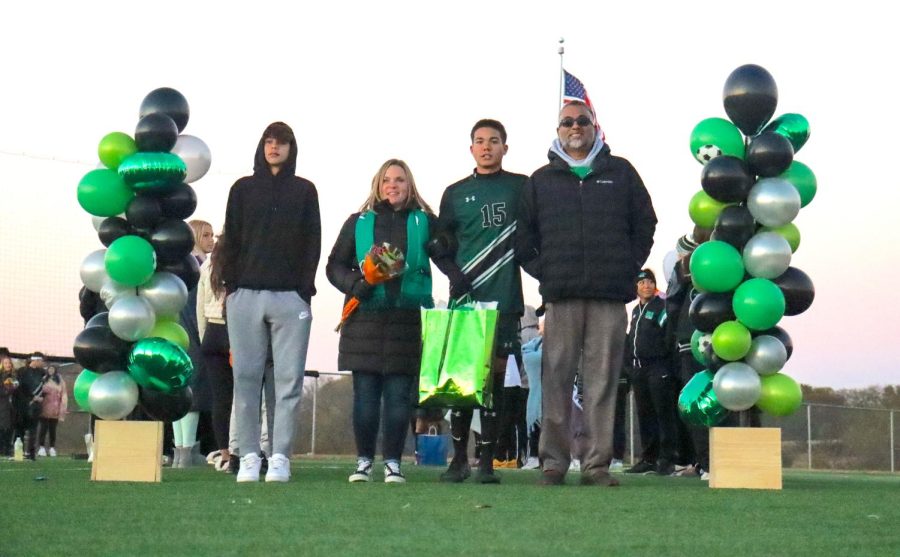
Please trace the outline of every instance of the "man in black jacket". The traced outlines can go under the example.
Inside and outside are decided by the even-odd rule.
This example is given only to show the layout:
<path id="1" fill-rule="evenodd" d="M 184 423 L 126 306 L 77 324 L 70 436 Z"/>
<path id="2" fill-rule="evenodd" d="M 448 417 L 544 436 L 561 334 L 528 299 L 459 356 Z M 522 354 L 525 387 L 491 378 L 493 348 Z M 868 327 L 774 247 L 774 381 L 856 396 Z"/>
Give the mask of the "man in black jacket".
<path id="1" fill-rule="evenodd" d="M 560 112 L 558 135 L 549 152 L 550 163 L 536 171 L 526 183 L 520 203 L 515 255 L 525 270 L 540 281 L 540 291 L 546 305 L 543 378 L 543 416 L 540 450 L 543 463 L 542 484 L 562 485 L 571 460 L 569 425 L 573 384 L 579 360 L 583 355 L 585 453 L 581 461 L 583 485 L 618 485 L 608 472 L 612 451 L 612 429 L 615 397 L 625 338 L 626 320 L 625 304 L 635 296 L 633 279 L 649 255 L 657 220 L 648 193 L 635 169 L 626 159 L 613 156 L 595 126 L 591 109 L 578 101 L 567 104 Z"/>
<path id="2" fill-rule="evenodd" d="M 275 412 L 273 431 L 269 432 L 273 453 L 268 460 L 266 481 L 287 482 L 290 476 L 290 457 L 299 408 L 312 318 L 310 303 L 315 291 L 314 280 L 321 251 L 321 225 L 316 187 L 310 182 L 295 175 L 297 145 L 292 129 L 281 121 L 267 127 L 257 147 L 253 175 L 239 179 L 231 188 L 226 211 L 222 257 L 222 275 L 229 293 L 226 299 L 227 323 L 233 357 L 235 424 L 241 459 L 237 482 L 258 482 L 260 471 L 260 396 L 269 345 L 274 362 Z"/>
<path id="3" fill-rule="evenodd" d="M 673 473 L 679 443 L 676 408 L 679 384 L 672 362 L 672 347 L 668 342 L 666 302 L 658 294 L 655 277 L 651 269 L 644 269 L 637 274 L 636 285 L 639 302 L 632 310 L 631 320 L 626 342 L 625 365 L 630 372 L 641 437 L 642 459 L 625 473 L 640 473 L 655 472 L 661 475 L 669 475 Z"/>

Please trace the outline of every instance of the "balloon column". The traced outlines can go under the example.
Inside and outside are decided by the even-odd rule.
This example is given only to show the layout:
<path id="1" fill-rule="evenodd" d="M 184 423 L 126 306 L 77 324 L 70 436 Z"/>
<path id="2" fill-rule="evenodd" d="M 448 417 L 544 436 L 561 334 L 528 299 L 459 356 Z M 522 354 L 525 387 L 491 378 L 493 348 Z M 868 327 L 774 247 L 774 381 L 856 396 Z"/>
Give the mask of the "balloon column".
<path id="1" fill-rule="evenodd" d="M 189 184 L 203 177 L 210 168 L 211 155 L 203 140 L 182 133 L 189 119 L 189 106 L 183 95 L 172 88 L 159 88 L 149 93 L 140 105 L 139 118 L 133 137 L 121 132 L 111 132 L 101 139 L 98 150 L 101 166 L 85 174 L 77 188 L 78 203 L 94 217 L 94 226 L 104 247 L 89 254 L 81 264 L 80 275 L 86 288 L 99 294 L 109 311 L 93 317 L 75 339 L 74 356 L 85 369 L 75 382 L 75 399 L 81 407 L 104 419 L 123 419 L 139 404 L 155 419 L 178 420 L 190 409 L 191 391 L 187 384 L 194 370 L 183 345 L 187 335 L 177 318 L 200 274 L 197 262 L 191 254 L 194 244 L 193 230 L 184 220 L 194 213 L 198 198 Z"/>
<path id="2" fill-rule="evenodd" d="M 695 330 L 692 345 L 694 356 L 707 368 L 688 383 L 679 396 L 679 412 L 686 421 L 698 425 L 713 426 L 731 411 L 743 411 L 755 406 L 771 415 L 782 416 L 795 412 L 802 402 L 801 388 L 792 378 L 780 372 L 794 349 L 789 336 L 778 325 L 783 316 L 803 313 L 812 303 L 815 289 L 808 275 L 790 264 L 800 244 L 800 231 L 793 222 L 801 208 L 810 203 L 816 194 L 816 179 L 810 168 L 793 158 L 809 138 L 809 124 L 801 114 L 784 114 L 770 121 L 777 106 L 777 88 L 773 77 L 762 67 L 750 64 L 735 69 L 726 81 L 723 94 L 724 107 L 729 119 L 709 118 L 699 122 L 691 133 L 690 146 L 693 155 L 703 166 L 700 180 L 702 188 L 689 202 L 689 215 L 698 229 L 709 234 L 710 240 L 700 244 L 691 256 L 690 269 L 696 294 L 688 311 Z"/>

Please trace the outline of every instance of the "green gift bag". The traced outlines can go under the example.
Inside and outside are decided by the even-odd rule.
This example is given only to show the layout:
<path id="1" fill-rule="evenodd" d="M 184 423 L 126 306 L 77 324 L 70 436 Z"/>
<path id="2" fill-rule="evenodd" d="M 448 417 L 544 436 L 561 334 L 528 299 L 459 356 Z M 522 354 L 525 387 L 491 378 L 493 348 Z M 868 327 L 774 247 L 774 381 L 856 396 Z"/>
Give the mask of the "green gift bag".
<path id="1" fill-rule="evenodd" d="M 477 309 L 477 306 L 468 305 L 450 309 L 422 309 L 422 352 L 419 387 L 419 406 L 466 408 L 478 406 L 491 407 L 490 394 L 491 366 L 492 362 L 498 313 L 497 309 Z"/>

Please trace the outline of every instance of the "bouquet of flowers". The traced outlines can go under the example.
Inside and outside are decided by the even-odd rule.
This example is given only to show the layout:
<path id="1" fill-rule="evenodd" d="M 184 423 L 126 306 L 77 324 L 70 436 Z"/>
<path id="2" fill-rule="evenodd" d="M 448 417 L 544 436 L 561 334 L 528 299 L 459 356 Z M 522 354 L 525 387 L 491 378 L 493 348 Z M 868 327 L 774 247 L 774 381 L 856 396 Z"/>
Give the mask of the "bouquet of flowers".
<path id="1" fill-rule="evenodd" d="M 373 245 L 363 260 L 361 267 L 364 279 L 370 284 L 377 285 L 402 275 L 406 269 L 405 257 L 399 249 L 385 242 L 380 245 Z M 347 320 L 356 310 L 360 304 L 360 300 L 354 296 L 345 305 L 342 312 L 341 321 L 335 329 L 336 332 L 340 331 Z"/>

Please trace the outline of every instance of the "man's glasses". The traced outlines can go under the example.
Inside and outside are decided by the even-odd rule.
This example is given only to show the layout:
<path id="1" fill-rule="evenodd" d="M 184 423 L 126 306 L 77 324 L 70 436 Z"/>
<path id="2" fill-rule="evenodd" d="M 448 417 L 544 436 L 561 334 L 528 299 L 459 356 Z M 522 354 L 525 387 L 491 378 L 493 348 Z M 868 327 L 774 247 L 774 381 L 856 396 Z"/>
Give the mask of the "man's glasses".
<path id="1" fill-rule="evenodd" d="M 587 127 L 593 124 L 592 120 L 588 117 L 583 115 L 576 119 L 571 117 L 567 117 L 563 119 L 558 123 L 560 127 L 570 128 L 577 124 L 581 127 Z"/>

